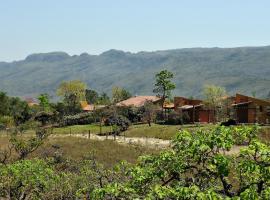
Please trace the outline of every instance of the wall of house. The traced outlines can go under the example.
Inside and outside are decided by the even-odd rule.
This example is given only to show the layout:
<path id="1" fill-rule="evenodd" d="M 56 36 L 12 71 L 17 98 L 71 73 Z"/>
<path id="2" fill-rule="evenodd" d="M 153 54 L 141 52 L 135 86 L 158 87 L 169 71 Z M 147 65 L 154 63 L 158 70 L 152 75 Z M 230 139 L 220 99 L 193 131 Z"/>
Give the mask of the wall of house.
<path id="1" fill-rule="evenodd" d="M 214 121 L 214 115 L 213 111 L 209 110 L 199 110 L 199 121 L 202 123 L 213 123 Z"/>

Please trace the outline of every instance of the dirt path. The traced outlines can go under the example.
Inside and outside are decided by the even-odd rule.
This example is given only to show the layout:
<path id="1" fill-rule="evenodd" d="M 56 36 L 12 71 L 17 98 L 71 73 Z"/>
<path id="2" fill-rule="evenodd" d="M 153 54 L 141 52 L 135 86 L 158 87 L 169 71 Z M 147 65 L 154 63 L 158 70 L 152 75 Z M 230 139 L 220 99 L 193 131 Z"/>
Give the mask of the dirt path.
<path id="1" fill-rule="evenodd" d="M 65 134 L 54 134 L 49 137 L 55 137 L 59 138 L 64 137 L 73 137 L 89 139 L 94 140 L 103 141 L 108 139 L 109 140 L 114 140 L 119 143 L 121 144 L 138 145 L 151 148 L 155 148 L 164 149 L 170 147 L 171 145 L 172 140 L 164 140 L 155 138 L 137 137 L 132 137 L 116 136 L 116 137 L 109 135 L 111 136 L 99 136 L 95 134 L 73 134 L 69 135 Z M 240 152 L 240 148 L 244 146 L 233 146 L 230 151 L 225 152 L 226 155 L 232 155 L 237 154 Z"/>
<path id="2" fill-rule="evenodd" d="M 161 148 L 161 149 L 170 147 L 171 143 L 171 140 L 164 140 L 155 138 L 151 138 L 133 137 L 116 136 L 116 137 L 109 135 L 111 136 L 100 136 L 93 134 L 73 134 L 69 135 L 63 134 L 52 134 L 54 135 L 50 135 L 50 137 L 55 137 L 59 138 L 64 137 L 76 137 L 88 139 L 95 140 L 103 141 L 108 139 L 109 140 L 114 140 L 119 143 L 122 144 L 128 144 L 139 145 L 152 148 Z"/>

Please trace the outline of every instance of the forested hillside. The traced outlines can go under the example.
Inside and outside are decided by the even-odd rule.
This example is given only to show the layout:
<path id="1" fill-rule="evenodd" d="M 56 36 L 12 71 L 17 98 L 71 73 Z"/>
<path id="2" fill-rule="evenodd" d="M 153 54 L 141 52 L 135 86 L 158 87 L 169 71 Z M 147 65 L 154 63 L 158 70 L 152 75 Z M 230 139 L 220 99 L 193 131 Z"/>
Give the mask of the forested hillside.
<path id="1" fill-rule="evenodd" d="M 237 91 L 249 95 L 252 93 L 259 97 L 263 97 L 267 96 L 270 90 L 270 46 L 265 47 L 220 48 L 200 48 L 169 50 L 163 51 L 131 53 L 117 50 L 110 50 L 98 55 L 91 55 L 84 53 L 78 56 L 77 55 L 71 56 L 63 52 L 55 52 L 29 55 L 25 60 L 18 61 L 10 63 L 0 62 L 0 90 L 5 91 L 10 95 L 23 96 L 33 96 L 45 92 L 55 96 L 55 91 L 60 82 L 64 80 L 79 79 L 87 83 L 88 87 L 99 91 L 110 92 L 113 86 L 120 86 L 130 90 L 133 94 L 144 95 L 152 93 L 154 76 L 159 70 L 166 69 L 172 71 L 175 75 L 176 90 L 174 91 L 174 95 L 192 96 L 196 97 L 201 95 L 201 89 L 204 84 L 214 84 L 226 87 L 227 91 L 233 94 Z"/>

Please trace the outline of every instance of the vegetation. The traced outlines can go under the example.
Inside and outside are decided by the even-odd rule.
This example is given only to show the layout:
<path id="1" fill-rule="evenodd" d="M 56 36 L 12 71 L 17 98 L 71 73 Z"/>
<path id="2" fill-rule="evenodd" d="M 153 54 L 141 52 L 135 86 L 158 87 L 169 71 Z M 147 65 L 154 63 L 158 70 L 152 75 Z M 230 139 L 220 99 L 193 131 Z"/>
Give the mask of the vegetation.
<path id="1" fill-rule="evenodd" d="M 175 89 L 176 86 L 175 85 L 171 80 L 174 76 L 173 73 L 167 70 L 163 70 L 161 71 L 155 75 L 156 80 L 155 85 L 153 92 L 158 94 L 160 97 L 162 101 L 161 102 L 161 106 L 163 110 L 163 106 L 166 99 L 171 96 L 171 91 Z"/>
<path id="2" fill-rule="evenodd" d="M 205 83 L 218 85 L 226 88 L 229 93 L 239 92 L 247 95 L 251 95 L 251 89 L 256 92 L 256 97 L 266 97 L 269 91 L 270 80 L 269 79 L 270 47 L 245 47 L 241 48 L 200 48 L 169 50 L 165 51 L 132 53 L 114 50 L 107 51 L 100 55 L 96 56 L 85 54 L 77 56 L 70 56 L 65 53 L 59 52 L 29 55 L 25 60 L 10 63 L 0 62 L 0 90 L 8 92 L 9 95 L 16 96 L 33 96 L 41 92 L 55 95 L 54 91 L 62 80 L 73 80 L 79 78 L 93 89 L 110 93 L 113 85 L 125 86 L 127 90 L 134 94 L 142 94 L 146 95 L 152 92 L 154 82 L 153 73 L 162 70 L 166 65 L 166 69 L 174 73 L 177 78 L 175 80 L 176 88 L 173 94 L 184 96 L 203 97 L 202 88 Z M 256 70 L 259 65 L 260 73 Z"/>
<path id="3" fill-rule="evenodd" d="M 88 104 L 101 105 L 108 105 L 110 104 L 110 100 L 109 96 L 105 93 L 104 92 L 100 94 L 94 90 L 86 89 L 85 94 L 86 102 L 87 100 Z"/>
<path id="4" fill-rule="evenodd" d="M 73 199 L 77 198 L 96 199 L 226 199 L 269 199 L 269 169 L 270 163 L 269 158 L 270 150 L 268 145 L 259 141 L 257 137 L 258 127 L 233 127 L 229 128 L 221 126 L 210 130 L 199 130 L 191 132 L 184 130 L 180 131 L 174 139 L 172 148 L 153 155 L 142 156 L 134 166 L 127 163 L 121 163 L 112 169 L 104 168 L 91 154 L 81 159 L 71 160 L 61 155 L 62 145 L 57 144 L 52 145 L 54 152 L 35 159 L 20 159 L 0 166 L 0 183 L 1 198 L 12 198 L 16 199 L 22 197 L 29 199 Z M 239 143 L 245 146 L 236 155 L 226 153 Z M 80 146 L 75 145 L 66 149 L 70 149 L 83 147 L 87 141 L 80 139 Z M 109 154 L 115 156 L 121 153 L 109 152 L 116 148 L 107 147 L 110 144 L 105 144 Z"/>
<path id="5" fill-rule="evenodd" d="M 29 107 L 27 103 L 17 98 L 9 97 L 4 93 L 0 93 L 0 128 L 8 134 L 1 134 L 0 147 L 0 199 L 7 199 L 270 199 L 270 159 L 269 134 L 264 130 L 259 134 L 259 126 L 239 126 L 225 127 L 223 123 L 219 125 L 181 125 L 175 126 L 151 124 L 159 117 L 160 109 L 150 101 L 140 108 L 131 107 L 125 108 L 119 108 L 113 105 L 102 106 L 90 113 L 82 112 L 80 108 L 80 100 L 86 100 L 98 104 L 109 102 L 107 96 L 104 92 L 101 96 L 93 90 L 86 90 L 86 84 L 80 81 L 70 81 L 61 83 L 57 91 L 58 95 L 62 97 L 62 102 L 50 103 L 48 94 L 41 94 L 38 98 L 40 104 Z M 155 154 L 146 147 L 131 146 L 125 143 L 121 145 L 111 141 L 90 141 L 91 133 L 98 133 L 109 132 L 115 135 L 123 134 L 128 137 L 153 137 L 172 140 L 171 146 L 162 151 L 156 149 Z M 205 105 L 216 113 L 226 114 L 226 105 L 224 101 L 225 89 L 214 86 L 207 86 L 204 91 L 205 95 Z M 162 99 L 162 105 L 176 85 L 170 81 L 174 74 L 166 69 L 156 74 L 156 82 L 154 90 Z M 112 93 L 112 100 L 114 104 L 131 96 L 127 90 L 114 86 Z M 184 117 L 171 112 L 165 122 L 169 124 L 184 124 Z M 86 132 L 89 139 L 77 139 L 73 133 L 79 133 L 81 137 Z M 135 125 L 131 126 L 131 122 L 147 122 L 148 125 Z M 223 116 L 216 115 L 216 120 L 221 121 Z M 142 154 L 144 155 L 135 161 Z M 32 61 L 36 59 L 28 58 Z M 161 141 L 167 143 L 171 141 Z"/>
<path id="6" fill-rule="evenodd" d="M 131 97 L 132 96 L 130 92 L 123 88 L 117 87 L 113 87 L 112 90 L 112 102 L 115 103 L 125 100 Z"/>
<path id="7" fill-rule="evenodd" d="M 205 105 L 208 109 L 213 111 L 214 113 L 215 122 L 221 121 L 225 121 L 227 116 L 226 114 L 227 110 L 226 103 L 227 94 L 225 88 L 216 86 L 214 85 L 206 85 L 203 91 L 205 100 L 204 98 L 204 101 Z"/>
<path id="8" fill-rule="evenodd" d="M 57 95 L 62 97 L 63 98 L 63 102 L 68 106 L 69 113 L 74 114 L 80 110 L 80 101 L 85 99 L 85 96 L 86 84 L 78 80 L 74 80 L 72 81 L 62 82 L 57 90 Z"/>

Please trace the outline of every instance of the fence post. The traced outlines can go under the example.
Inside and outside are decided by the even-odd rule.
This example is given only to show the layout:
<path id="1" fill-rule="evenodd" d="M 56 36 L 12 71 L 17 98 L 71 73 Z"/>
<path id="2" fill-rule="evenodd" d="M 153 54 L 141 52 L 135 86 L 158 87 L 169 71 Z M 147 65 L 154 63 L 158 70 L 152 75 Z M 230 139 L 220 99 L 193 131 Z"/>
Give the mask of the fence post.
<path id="1" fill-rule="evenodd" d="M 71 135 L 71 127 L 70 129 L 70 137 Z"/>
<path id="2" fill-rule="evenodd" d="M 90 130 L 88 130 L 88 138 L 89 140 L 91 135 L 90 134 Z"/>

